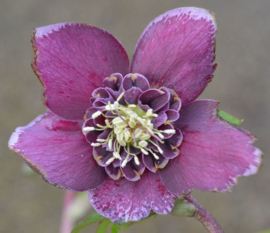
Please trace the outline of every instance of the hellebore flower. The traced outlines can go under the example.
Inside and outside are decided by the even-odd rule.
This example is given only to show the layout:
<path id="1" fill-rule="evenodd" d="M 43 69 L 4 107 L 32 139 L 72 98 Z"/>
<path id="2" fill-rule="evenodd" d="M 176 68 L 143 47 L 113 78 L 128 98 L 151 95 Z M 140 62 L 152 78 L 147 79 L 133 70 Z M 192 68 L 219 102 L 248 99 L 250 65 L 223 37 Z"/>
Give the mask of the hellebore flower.
<path id="1" fill-rule="evenodd" d="M 115 221 L 137 221 L 148 216 L 151 210 L 159 214 L 167 214 L 173 209 L 175 197 L 188 193 L 193 189 L 213 191 L 226 191 L 235 184 L 237 176 L 246 176 L 256 173 L 260 162 L 261 151 L 250 144 L 255 140 L 250 133 L 221 119 L 217 114 L 218 102 L 213 100 L 195 100 L 211 80 L 216 67 L 214 50 L 216 27 L 213 17 L 207 10 L 190 7 L 171 10 L 158 17 L 148 25 L 139 40 L 130 67 L 127 54 L 121 43 L 105 30 L 83 24 L 73 23 L 63 23 L 37 28 L 32 39 L 35 57 L 32 67 L 44 86 L 45 103 L 48 109 L 46 113 L 38 117 L 27 126 L 17 128 L 10 138 L 9 145 L 22 159 L 48 182 L 58 187 L 75 191 L 88 191 L 90 200 L 97 212 Z"/>

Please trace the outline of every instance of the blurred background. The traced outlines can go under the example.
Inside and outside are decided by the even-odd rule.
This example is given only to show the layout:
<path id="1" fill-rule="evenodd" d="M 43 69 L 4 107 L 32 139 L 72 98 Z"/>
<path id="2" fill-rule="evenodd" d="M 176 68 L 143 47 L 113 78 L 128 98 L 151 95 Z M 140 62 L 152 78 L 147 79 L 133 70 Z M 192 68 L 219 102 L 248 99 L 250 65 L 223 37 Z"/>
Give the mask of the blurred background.
<path id="1" fill-rule="evenodd" d="M 254 144 L 265 153 L 262 167 L 257 175 L 249 177 L 240 178 L 237 184 L 230 193 L 211 193 L 195 191 L 194 195 L 215 217 L 226 232 L 241 233 L 257 232 L 270 227 L 270 161 L 269 157 L 270 147 L 270 132 L 269 128 L 270 100 L 269 90 L 270 86 L 270 0 L 264 0 L 154 0 L 137 0 L 133 1 L 123 0 L 79 0 L 75 1 L 63 0 L 0 0 L 0 107 L 1 111 L 0 118 L 0 219 L 0 232 L 9 233 L 24 233 L 28 232 L 47 233 L 59 232 L 59 228 L 64 191 L 48 184 L 42 180 L 40 176 L 26 177 L 22 171 L 22 161 L 8 149 L 7 143 L 11 134 L 17 126 L 22 126 L 27 124 L 37 116 L 45 111 L 42 101 L 42 86 L 34 74 L 30 66 L 33 58 L 33 54 L 30 41 L 33 28 L 55 23 L 69 21 L 82 22 L 104 28 L 110 32 L 122 42 L 131 57 L 138 38 L 149 22 L 159 15 L 171 9 L 186 6 L 193 6 L 205 8 L 215 13 L 218 29 L 216 52 L 218 65 L 214 78 L 200 98 L 218 99 L 221 103 L 221 109 L 239 118 L 245 118 L 242 126 L 256 135 L 259 140 Z M 206 232 L 201 224 L 194 219 L 169 216 L 160 216 L 149 221 L 128 228 L 125 232 L 158 232 Z M 95 232 L 95 227 L 85 229 L 81 232 Z"/>

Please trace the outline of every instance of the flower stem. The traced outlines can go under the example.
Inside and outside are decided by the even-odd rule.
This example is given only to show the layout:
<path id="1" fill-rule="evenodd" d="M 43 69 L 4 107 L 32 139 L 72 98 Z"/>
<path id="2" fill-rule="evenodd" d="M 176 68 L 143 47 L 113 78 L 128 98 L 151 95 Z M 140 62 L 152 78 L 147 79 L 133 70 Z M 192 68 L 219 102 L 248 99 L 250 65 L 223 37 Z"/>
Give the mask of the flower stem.
<path id="1" fill-rule="evenodd" d="M 199 203 L 190 195 L 186 195 L 185 197 L 184 195 L 184 199 L 195 206 L 197 210 L 196 211 L 194 215 L 195 218 L 203 224 L 208 231 L 210 233 L 224 233 L 224 231 L 223 231 L 218 223 L 210 213 Z"/>
<path id="2" fill-rule="evenodd" d="M 64 203 L 62 211 L 62 216 L 61 220 L 60 233 L 70 233 L 72 231 L 73 225 L 73 224 L 70 218 L 68 210 L 69 210 L 69 208 L 73 202 L 75 195 L 75 193 L 70 191 L 65 191 L 64 202 Z"/>

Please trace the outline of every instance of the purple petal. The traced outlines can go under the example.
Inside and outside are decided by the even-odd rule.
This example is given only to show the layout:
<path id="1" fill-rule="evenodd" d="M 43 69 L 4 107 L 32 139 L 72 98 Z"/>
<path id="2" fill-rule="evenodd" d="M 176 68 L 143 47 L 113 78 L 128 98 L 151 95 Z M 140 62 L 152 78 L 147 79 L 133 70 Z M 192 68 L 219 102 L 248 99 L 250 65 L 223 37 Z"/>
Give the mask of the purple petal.
<path id="1" fill-rule="evenodd" d="M 142 90 L 136 87 L 132 87 L 132 88 L 126 91 L 125 90 L 124 97 L 127 104 L 136 104 L 137 106 L 139 97 L 142 93 Z"/>
<path id="2" fill-rule="evenodd" d="M 141 177 L 139 172 L 134 168 L 132 163 L 130 162 L 128 163 L 127 163 L 125 167 L 121 167 L 121 170 L 126 179 L 128 179 L 130 181 L 138 181 Z"/>
<path id="3" fill-rule="evenodd" d="M 87 109 L 85 115 L 86 119 L 88 119 L 92 118 L 92 116 L 96 111 L 97 113 L 98 109 L 93 107 L 89 107 L 91 108 Z"/>
<path id="4" fill-rule="evenodd" d="M 132 87 L 136 87 L 144 91 L 148 90 L 150 86 L 148 81 L 143 75 L 139 74 L 129 74 L 125 76 L 123 82 L 123 89 L 126 91 L 132 88 Z"/>
<path id="5" fill-rule="evenodd" d="M 167 121 L 172 122 L 176 121 L 179 117 L 179 112 L 176 112 L 178 111 L 172 109 L 168 109 L 167 111 L 166 109 Z"/>
<path id="6" fill-rule="evenodd" d="M 127 55 L 120 42 L 105 30 L 83 24 L 71 23 L 64 23 L 46 26 L 36 29 L 34 34 L 33 43 L 35 55 L 35 60 L 32 67 L 44 86 L 47 107 L 58 115 L 66 119 L 81 119 L 86 109 L 90 107 L 89 100 L 94 89 L 101 86 L 104 78 L 109 76 L 116 71 L 125 74 L 128 72 L 129 63 Z"/>
<path id="7" fill-rule="evenodd" d="M 97 165 L 92 155 L 92 147 L 86 141 L 84 136 L 81 131 L 82 121 L 65 121 L 48 112 L 37 118 L 27 126 L 17 128 L 9 140 L 9 147 L 18 154 L 21 158 L 47 181 L 52 184 L 62 188 L 77 191 L 83 191 L 94 188 L 101 184 L 107 176 L 103 168 Z"/>
<path id="8" fill-rule="evenodd" d="M 111 164 L 105 167 L 105 169 L 106 173 L 111 177 L 108 179 L 118 180 L 121 176 L 121 172 L 119 167 L 115 167 L 113 164 Z"/>
<path id="9" fill-rule="evenodd" d="M 159 111 L 163 106 L 167 104 L 170 98 L 169 92 L 167 91 L 163 91 L 156 89 L 150 89 L 141 94 L 140 98 L 139 96 L 139 101 L 138 101 L 141 108 L 145 111 L 146 111 L 151 108 L 155 112 Z"/>
<path id="10" fill-rule="evenodd" d="M 158 155 L 159 159 L 155 159 L 151 154 L 147 155 L 143 155 L 143 161 L 146 167 L 152 172 L 156 173 L 156 172 L 158 168 L 163 169 L 167 164 L 169 160 L 170 159 L 165 158 L 162 154 L 158 153 L 155 153 Z"/>
<path id="11" fill-rule="evenodd" d="M 181 107 L 181 101 L 178 96 L 176 92 L 174 90 L 170 89 L 168 89 L 170 93 L 170 109 L 172 109 L 178 112 L 179 112 L 179 111 Z"/>
<path id="12" fill-rule="evenodd" d="M 173 137 L 170 137 L 170 138 L 166 140 L 172 147 L 179 147 L 181 144 L 183 140 L 183 135 L 181 131 L 182 130 L 180 130 L 176 128 L 175 127 L 176 133 L 171 136 Z"/>
<path id="13" fill-rule="evenodd" d="M 172 159 L 178 156 L 179 154 L 179 150 L 176 148 L 172 148 L 172 147 L 166 139 L 163 144 L 161 143 L 159 143 L 160 148 L 163 150 L 163 156 L 168 159 Z"/>
<path id="14" fill-rule="evenodd" d="M 172 209 L 174 205 L 174 199 L 175 195 L 169 192 L 163 184 L 157 175 L 146 170 L 145 172 L 140 180 L 135 182 L 129 181 L 124 178 L 117 180 L 113 180 L 109 178 L 101 185 L 97 189 L 89 190 L 89 196 L 91 203 L 97 212 L 101 214 L 115 222 L 121 223 L 131 221 L 138 221 L 148 216 L 151 210 L 159 214 L 168 214 Z"/>
<path id="15" fill-rule="evenodd" d="M 145 165 L 150 171 L 155 173 L 157 170 L 157 168 L 155 166 L 155 159 L 151 154 L 145 155 L 143 153 L 143 161 Z"/>
<path id="16" fill-rule="evenodd" d="M 145 164 L 143 163 L 143 159 L 141 154 L 137 156 L 139 160 L 140 164 L 138 166 L 135 162 L 133 158 L 132 162 L 133 166 L 140 174 L 141 175 L 144 173 L 145 169 Z"/>
<path id="17" fill-rule="evenodd" d="M 209 100 L 200 100 L 191 103 L 182 108 L 180 112 L 181 117 L 175 125 L 183 132 L 184 138 L 181 147 L 181 151 L 179 156 L 169 162 L 165 169 L 160 170 L 162 180 L 168 189 L 173 192 L 182 193 L 188 192 L 192 189 L 219 191 L 225 191 L 234 185 L 238 176 L 246 176 L 256 173 L 260 164 L 261 151 L 250 144 L 254 141 L 254 137 L 244 130 L 225 121 L 217 116 L 217 112 L 218 102 Z"/>
<path id="18" fill-rule="evenodd" d="M 157 128 L 164 124 L 167 120 L 167 113 L 166 115 L 165 111 L 158 113 L 158 117 L 153 118 L 152 122 L 154 126 L 154 128 Z"/>
<path id="19" fill-rule="evenodd" d="M 85 133 L 85 138 L 87 142 L 91 144 L 92 142 L 96 142 L 96 141 L 98 137 L 101 133 L 101 131 L 93 130 L 95 131 L 92 131 Z M 89 119 L 83 123 L 83 128 L 86 127 L 96 127 L 95 123 L 94 125 L 94 121 L 93 119 Z"/>
<path id="20" fill-rule="evenodd" d="M 161 126 L 157 129 L 161 131 L 174 129 L 175 128 L 171 125 L 173 124 L 166 124 L 165 126 L 165 124 Z M 168 139 L 168 138 L 172 137 L 173 134 L 171 132 L 170 134 L 166 133 L 163 132 L 162 134 L 164 138 L 164 139 Z"/>
<path id="21" fill-rule="evenodd" d="M 112 97 L 111 96 L 109 92 L 104 88 L 100 88 L 102 87 L 96 89 L 92 92 L 92 96 L 95 98 L 103 98 L 107 99 Z"/>
<path id="22" fill-rule="evenodd" d="M 96 161 L 100 166 L 105 167 L 107 166 L 106 162 L 113 157 L 113 153 L 111 151 L 107 151 L 106 148 L 105 148 L 101 146 L 97 146 L 99 147 L 94 147 L 93 150 L 93 155 Z"/>
<path id="23" fill-rule="evenodd" d="M 185 7 L 176 9 L 169 11 L 158 17 L 148 25 L 140 38 L 136 47 L 131 66 L 131 72 L 143 74 L 149 81 L 151 87 L 159 88 L 163 86 L 175 90 L 184 105 L 197 98 L 211 80 L 214 71 L 216 66 L 213 62 L 215 58 L 214 50 L 215 42 L 216 25 L 213 16 L 207 10 L 191 7 Z"/>
<path id="24" fill-rule="evenodd" d="M 113 90 L 114 91 L 119 91 L 120 88 L 122 83 L 123 78 L 122 74 L 118 73 L 113 73 L 115 74 L 111 74 L 108 78 L 107 76 L 103 81 L 103 85 L 108 88 Z"/>

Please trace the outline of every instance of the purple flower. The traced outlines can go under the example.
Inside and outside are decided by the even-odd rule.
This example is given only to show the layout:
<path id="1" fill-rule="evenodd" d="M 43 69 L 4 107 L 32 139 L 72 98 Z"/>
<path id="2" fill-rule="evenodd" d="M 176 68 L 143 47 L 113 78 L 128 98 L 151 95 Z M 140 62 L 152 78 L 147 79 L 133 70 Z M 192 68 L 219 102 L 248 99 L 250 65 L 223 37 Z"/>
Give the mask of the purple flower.
<path id="1" fill-rule="evenodd" d="M 10 138 L 9 147 L 48 182 L 58 187 L 75 191 L 88 191 L 90 200 L 96 211 L 114 221 L 136 221 L 148 216 L 151 210 L 159 214 L 167 214 L 173 209 L 175 197 L 188 193 L 193 189 L 213 191 L 226 191 L 235 184 L 237 176 L 246 176 L 256 173 L 260 162 L 261 151 L 250 144 L 255 140 L 250 133 L 221 119 L 217 114 L 218 102 L 211 100 L 195 100 L 211 80 L 216 67 L 214 53 L 216 26 L 212 15 L 207 10 L 190 7 L 172 10 L 158 17 L 148 25 L 139 40 L 130 67 L 127 53 L 118 40 L 104 30 L 88 25 L 73 23 L 65 23 L 36 28 L 32 42 L 35 53 L 34 70 L 44 86 L 45 103 L 48 109 L 46 113 L 38 117 L 27 126 L 17 128 Z"/>

